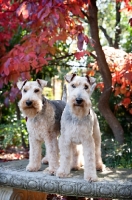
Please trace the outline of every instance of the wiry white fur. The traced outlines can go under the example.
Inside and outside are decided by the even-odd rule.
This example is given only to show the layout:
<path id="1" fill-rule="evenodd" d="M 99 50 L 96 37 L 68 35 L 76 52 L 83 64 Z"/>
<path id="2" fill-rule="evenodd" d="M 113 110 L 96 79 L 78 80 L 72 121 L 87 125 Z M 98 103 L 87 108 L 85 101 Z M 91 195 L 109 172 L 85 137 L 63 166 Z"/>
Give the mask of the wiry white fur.
<path id="1" fill-rule="evenodd" d="M 85 77 L 74 76 L 69 78 L 69 74 L 65 79 L 69 82 L 68 87 L 69 96 L 67 104 L 63 112 L 61 120 L 61 135 L 59 139 L 60 157 L 60 166 L 56 174 L 59 177 L 65 177 L 69 174 L 72 167 L 76 168 L 80 168 L 82 163 L 81 152 L 77 150 L 76 145 L 82 144 L 83 148 L 84 162 L 84 179 L 87 180 L 96 181 L 97 179 L 96 169 L 103 170 L 103 165 L 101 155 L 101 136 L 98 121 L 96 115 L 91 107 L 91 102 L 90 98 L 93 91 L 96 86 L 94 78 L 90 79 L 94 81 L 89 82 L 87 78 Z M 80 106 L 76 106 L 76 98 L 82 98 L 83 100 Z M 87 85 L 89 88 L 85 89 Z M 76 163 L 75 161 L 76 158 Z"/>

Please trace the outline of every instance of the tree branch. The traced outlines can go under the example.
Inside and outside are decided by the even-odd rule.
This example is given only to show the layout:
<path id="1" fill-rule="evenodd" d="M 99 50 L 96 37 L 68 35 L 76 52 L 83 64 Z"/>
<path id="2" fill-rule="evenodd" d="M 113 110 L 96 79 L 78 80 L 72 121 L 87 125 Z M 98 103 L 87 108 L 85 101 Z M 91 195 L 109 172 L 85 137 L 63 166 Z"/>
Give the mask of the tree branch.
<path id="1" fill-rule="evenodd" d="M 113 47 L 113 40 L 112 39 L 108 34 L 105 28 L 102 27 L 104 26 L 99 26 L 100 30 L 104 33 L 104 35 L 106 38 L 109 44 L 109 46 Z"/>
<path id="2" fill-rule="evenodd" d="M 89 17 L 88 13 L 87 13 L 82 10 L 81 11 L 86 18 L 87 18 L 87 22 L 89 23 Z"/>
<path id="3" fill-rule="evenodd" d="M 59 60 L 71 57 L 72 56 L 74 56 L 74 53 L 70 54 L 68 54 L 58 57 L 54 56 L 55 58 L 55 60 Z"/>

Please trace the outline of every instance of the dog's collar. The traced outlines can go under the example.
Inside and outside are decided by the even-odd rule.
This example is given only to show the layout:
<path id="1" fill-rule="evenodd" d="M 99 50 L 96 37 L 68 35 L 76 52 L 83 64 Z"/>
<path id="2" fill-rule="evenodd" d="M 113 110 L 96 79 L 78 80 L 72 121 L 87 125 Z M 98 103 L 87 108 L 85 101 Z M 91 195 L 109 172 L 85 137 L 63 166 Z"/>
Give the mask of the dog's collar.
<path id="1" fill-rule="evenodd" d="M 89 111 L 86 117 L 88 117 L 90 114 L 90 108 Z"/>

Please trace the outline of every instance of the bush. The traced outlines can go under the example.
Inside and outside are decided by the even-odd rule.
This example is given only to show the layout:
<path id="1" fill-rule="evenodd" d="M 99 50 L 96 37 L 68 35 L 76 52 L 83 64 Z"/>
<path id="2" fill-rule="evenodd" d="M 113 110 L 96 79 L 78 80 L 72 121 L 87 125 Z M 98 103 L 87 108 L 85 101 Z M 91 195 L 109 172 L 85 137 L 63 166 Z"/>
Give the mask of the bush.
<path id="1" fill-rule="evenodd" d="M 132 141 L 126 141 L 125 144 L 121 145 L 118 144 L 114 139 L 110 139 L 106 138 L 103 137 L 102 142 L 102 155 L 103 161 L 106 166 L 106 167 L 110 167 L 114 168 L 118 167 L 119 168 L 132 168 L 132 153 L 131 151 Z"/>
<path id="2" fill-rule="evenodd" d="M 12 123 L 2 124 L 0 126 L 0 144 L 1 148 L 6 148 L 10 146 L 23 146 L 28 147 L 28 134 L 26 128 L 25 120 L 23 119 L 19 121 L 13 121 Z"/>
<path id="3" fill-rule="evenodd" d="M 114 106 L 113 106 L 117 100 L 117 98 L 113 96 L 111 97 L 110 101 L 110 105 L 112 110 L 117 118 L 121 124 L 124 130 L 124 144 L 122 145 L 120 145 L 115 141 L 113 133 L 106 121 L 100 113 L 97 105 L 99 101 L 100 93 L 100 91 L 96 89 L 93 94 L 92 97 L 92 101 L 93 107 L 96 113 L 98 118 L 101 131 L 102 135 L 102 156 L 104 164 L 108 167 L 111 167 L 116 168 L 114 167 L 123 168 L 132 168 L 132 148 L 131 150 L 132 144 L 132 123 L 130 113 L 129 113 L 122 107 L 120 107 L 115 113 Z"/>

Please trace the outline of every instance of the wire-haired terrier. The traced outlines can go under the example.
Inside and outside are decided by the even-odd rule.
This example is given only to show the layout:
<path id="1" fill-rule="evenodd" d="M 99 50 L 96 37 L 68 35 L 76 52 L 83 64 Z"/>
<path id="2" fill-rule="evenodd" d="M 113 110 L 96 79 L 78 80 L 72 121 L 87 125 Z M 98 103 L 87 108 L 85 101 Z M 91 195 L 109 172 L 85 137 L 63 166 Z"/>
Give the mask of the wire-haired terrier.
<path id="1" fill-rule="evenodd" d="M 42 142 L 45 142 L 46 150 L 46 157 L 42 159 L 42 162 L 47 162 L 47 159 L 49 164 L 48 170 L 50 174 L 55 173 L 59 165 L 59 152 L 57 136 L 60 134 L 60 121 L 63 110 L 65 106 L 64 102 L 60 100 L 56 100 L 51 101 L 46 99 L 43 94 L 43 90 L 46 85 L 47 85 L 47 81 L 38 79 L 35 81 L 19 81 L 17 84 L 18 88 L 22 91 L 22 97 L 18 104 L 20 109 L 24 115 L 27 119 L 26 126 L 27 124 L 27 128 L 29 135 L 29 140 L 30 150 L 29 159 L 29 163 L 26 168 L 27 171 L 38 171 L 41 167 L 41 146 Z"/>
<path id="2" fill-rule="evenodd" d="M 64 110 L 62 114 L 61 121 L 61 135 L 59 139 L 60 157 L 60 166 L 57 171 L 56 175 L 59 177 L 66 177 L 69 175 L 71 168 L 75 168 L 79 169 L 82 165 L 81 158 L 81 151 L 76 148 L 81 144 L 83 148 L 84 164 L 84 179 L 90 181 L 96 181 L 97 179 L 96 169 L 99 170 L 103 170 L 104 165 L 103 164 L 101 156 L 101 135 L 98 121 L 97 117 L 92 108 L 90 97 L 93 92 L 96 85 L 95 78 L 86 76 L 87 77 L 80 77 L 75 74 L 70 75 L 66 75 L 65 78 L 68 83 L 68 101 Z"/>

